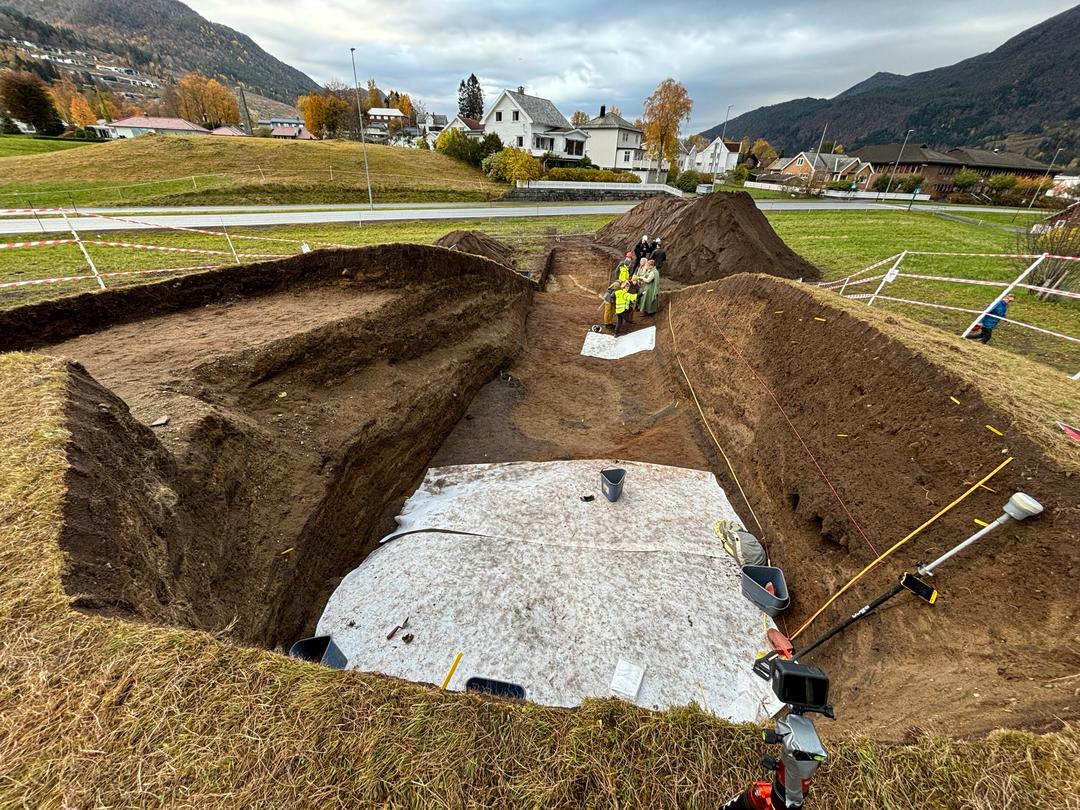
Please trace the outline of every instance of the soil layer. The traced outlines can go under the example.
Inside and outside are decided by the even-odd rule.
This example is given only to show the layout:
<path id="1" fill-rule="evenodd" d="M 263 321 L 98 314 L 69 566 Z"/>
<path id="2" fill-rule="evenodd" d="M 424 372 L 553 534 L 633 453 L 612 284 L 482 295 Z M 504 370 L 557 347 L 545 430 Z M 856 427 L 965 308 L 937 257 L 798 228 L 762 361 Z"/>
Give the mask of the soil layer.
<path id="1" fill-rule="evenodd" d="M 310 628 L 336 582 L 368 553 L 480 386 L 516 351 L 533 284 L 484 260 L 434 247 L 393 246 L 328 255 L 313 253 L 283 269 L 301 278 L 286 285 L 264 283 L 284 268 L 265 265 L 254 286 L 265 292 L 146 318 L 96 295 L 93 310 L 124 313 L 91 333 L 49 347 L 48 351 L 84 362 L 71 376 L 70 419 L 72 464 L 63 545 L 71 560 L 64 583 L 78 608 L 217 631 L 230 626 L 233 638 L 271 646 L 289 643 Z"/>

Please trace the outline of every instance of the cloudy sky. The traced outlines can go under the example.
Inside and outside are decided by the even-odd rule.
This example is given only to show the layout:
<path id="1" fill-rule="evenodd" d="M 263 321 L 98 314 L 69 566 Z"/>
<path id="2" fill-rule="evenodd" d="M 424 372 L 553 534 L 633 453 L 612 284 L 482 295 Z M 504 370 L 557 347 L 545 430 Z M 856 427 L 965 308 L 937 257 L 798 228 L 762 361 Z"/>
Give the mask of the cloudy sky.
<path id="1" fill-rule="evenodd" d="M 1075 4 L 1050 0 L 914 0 L 888 3 L 842 0 L 767 3 L 744 0 L 668 0 L 664 2 L 562 0 L 534 3 L 515 0 L 184 0 L 203 16 L 248 34 L 266 50 L 321 82 L 335 78 L 351 81 L 349 46 L 356 46 L 361 83 L 372 75 L 383 90 L 399 89 L 423 100 L 429 111 L 455 113 L 458 80 L 475 71 L 490 102 L 501 88 L 524 85 L 529 92 L 551 98 L 565 114 L 615 104 L 629 119 L 639 115 L 644 98 L 666 77 L 674 77 L 686 86 L 695 104 L 689 130 L 695 132 L 723 120 L 728 104 L 733 105 L 732 116 L 760 106 L 805 96 L 829 97 L 880 70 L 908 74 L 941 66 L 991 50 L 1021 31 Z"/>

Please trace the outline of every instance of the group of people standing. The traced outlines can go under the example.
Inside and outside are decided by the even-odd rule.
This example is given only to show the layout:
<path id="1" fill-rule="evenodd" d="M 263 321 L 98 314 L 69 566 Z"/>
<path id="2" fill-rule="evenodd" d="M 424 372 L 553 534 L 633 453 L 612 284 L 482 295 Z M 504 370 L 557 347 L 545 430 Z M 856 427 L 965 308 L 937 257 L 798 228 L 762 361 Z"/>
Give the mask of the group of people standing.
<path id="1" fill-rule="evenodd" d="M 634 323 L 633 316 L 636 312 L 646 316 L 655 315 L 658 309 L 659 299 L 660 272 L 666 260 L 666 253 L 661 246 L 661 239 L 651 241 L 646 234 L 615 268 L 613 281 L 601 296 L 603 303 L 603 327 L 613 329 L 616 336 L 625 330 L 625 325 Z"/>

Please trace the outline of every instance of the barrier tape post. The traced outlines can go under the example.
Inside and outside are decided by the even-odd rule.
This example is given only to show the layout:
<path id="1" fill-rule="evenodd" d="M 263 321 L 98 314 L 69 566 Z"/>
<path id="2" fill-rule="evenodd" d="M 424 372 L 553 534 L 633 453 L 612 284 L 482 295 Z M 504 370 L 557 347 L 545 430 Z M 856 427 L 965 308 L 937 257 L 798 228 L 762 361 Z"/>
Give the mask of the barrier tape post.
<path id="1" fill-rule="evenodd" d="M 240 263 L 239 259 L 231 238 L 228 233 L 224 222 L 223 217 L 219 216 L 219 220 L 221 223 L 222 229 L 229 248 L 233 255 L 235 263 L 239 265 Z"/>
<path id="2" fill-rule="evenodd" d="M 46 230 L 37 211 L 32 202 L 28 198 L 27 202 L 30 207 L 33 214 L 37 222 L 42 233 L 46 233 Z"/>
<path id="3" fill-rule="evenodd" d="M 895 262 L 890 269 L 882 278 L 882 279 L 873 295 L 868 299 L 868 306 L 872 306 L 876 298 L 880 293 L 885 284 L 894 280 L 898 272 L 900 264 L 907 255 L 906 249 L 898 255 Z"/>
<path id="4" fill-rule="evenodd" d="M 964 331 L 961 336 L 966 338 L 976 325 L 980 323 L 994 307 L 1034 270 L 1048 257 L 1049 253 L 1044 253 L 1031 264 L 986 307 L 983 311 Z"/>
<path id="5" fill-rule="evenodd" d="M 78 233 L 68 217 L 66 212 L 62 212 L 61 216 L 63 217 L 65 223 L 71 231 L 75 242 L 78 246 L 99 286 L 103 290 L 107 288 Z"/>

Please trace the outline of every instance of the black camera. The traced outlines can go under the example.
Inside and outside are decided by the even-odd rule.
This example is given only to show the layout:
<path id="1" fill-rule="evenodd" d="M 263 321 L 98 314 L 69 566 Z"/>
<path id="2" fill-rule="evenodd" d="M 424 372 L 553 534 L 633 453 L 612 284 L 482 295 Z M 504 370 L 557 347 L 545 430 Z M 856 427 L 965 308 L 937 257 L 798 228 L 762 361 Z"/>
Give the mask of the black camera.
<path id="1" fill-rule="evenodd" d="M 828 677 L 821 669 L 779 657 L 775 657 L 769 660 L 769 677 L 774 693 L 781 702 L 789 705 L 791 713 L 798 714 L 814 712 L 833 717 L 833 709 L 828 704 L 830 682 Z"/>

